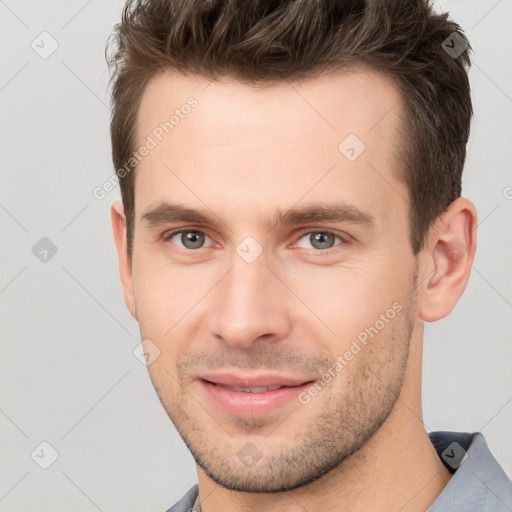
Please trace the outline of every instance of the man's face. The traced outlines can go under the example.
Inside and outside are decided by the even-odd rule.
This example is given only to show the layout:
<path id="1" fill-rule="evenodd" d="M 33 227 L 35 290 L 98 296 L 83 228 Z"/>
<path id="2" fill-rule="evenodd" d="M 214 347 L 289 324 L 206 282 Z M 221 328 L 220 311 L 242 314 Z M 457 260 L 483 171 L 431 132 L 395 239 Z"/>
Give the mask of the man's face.
<path id="1" fill-rule="evenodd" d="M 375 72 L 361 69 L 356 72 L 339 73 L 304 82 L 283 82 L 258 89 L 232 81 L 212 82 L 202 78 L 164 74 L 148 83 L 139 109 L 138 148 L 151 136 L 157 143 L 138 166 L 135 184 L 135 216 L 132 276 L 136 317 L 148 350 L 161 350 L 148 369 L 162 404 L 202 469 L 220 485 L 239 491 L 271 491 L 288 489 L 307 483 L 331 470 L 368 440 L 391 413 L 405 379 L 409 341 L 419 328 L 414 291 L 416 263 L 409 241 L 407 187 L 395 177 L 399 95 L 390 81 Z M 169 133 L 154 130 L 176 113 Z M 192 96 L 197 103 L 191 108 L 182 108 Z M 192 214 L 192 210 L 212 219 L 210 223 Z M 319 218 L 310 214 L 336 212 Z"/>

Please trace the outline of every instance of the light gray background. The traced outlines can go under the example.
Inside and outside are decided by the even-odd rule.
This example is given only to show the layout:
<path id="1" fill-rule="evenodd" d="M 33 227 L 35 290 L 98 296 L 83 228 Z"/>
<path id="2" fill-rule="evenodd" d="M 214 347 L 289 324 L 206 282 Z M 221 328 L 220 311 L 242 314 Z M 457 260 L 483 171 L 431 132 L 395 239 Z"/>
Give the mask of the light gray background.
<path id="1" fill-rule="evenodd" d="M 162 511 L 171 505 L 196 481 L 194 462 L 159 403 L 144 366 L 132 354 L 140 340 L 138 327 L 123 303 L 108 208 L 119 196 L 117 189 L 101 202 L 92 197 L 93 188 L 103 183 L 112 173 L 109 136 L 108 74 L 104 56 L 104 41 L 120 17 L 122 0 L 56 1 L 0 0 L 0 91 L 1 111 L 0 158 L 2 170 L 0 205 L 2 237 L 0 287 L 2 356 L 0 417 L 1 445 L 0 511 Z M 463 0 L 438 2 L 465 30 L 475 51 L 471 78 L 475 112 L 462 193 L 476 204 L 479 213 L 478 252 L 467 290 L 454 312 L 445 320 L 425 326 L 424 415 L 427 430 L 482 431 L 498 461 L 512 476 L 512 376 L 510 371 L 512 314 L 512 187 L 512 77 L 511 0 L 491 1 Z M 46 470 L 40 468 L 30 455 L 45 440 L 58 451 L 58 460 Z M 45 60 L 31 48 L 31 42 L 46 30 L 60 46 Z M 31 250 L 42 237 L 48 237 L 59 250 L 43 264 Z M 49 450 L 39 448 L 40 460 L 49 456 Z"/>

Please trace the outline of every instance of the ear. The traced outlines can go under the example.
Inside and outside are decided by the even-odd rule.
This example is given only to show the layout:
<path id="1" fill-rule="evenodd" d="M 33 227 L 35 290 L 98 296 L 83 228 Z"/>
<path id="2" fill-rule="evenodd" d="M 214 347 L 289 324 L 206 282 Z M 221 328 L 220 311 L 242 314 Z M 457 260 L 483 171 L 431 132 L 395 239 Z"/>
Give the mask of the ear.
<path id="1" fill-rule="evenodd" d="M 128 253 L 128 249 L 126 231 L 126 217 L 124 212 L 124 208 L 121 202 L 117 201 L 111 205 L 111 217 L 113 233 L 118 255 L 120 274 L 125 302 L 128 309 L 134 318 L 137 319 L 133 287 L 131 263 Z"/>
<path id="2" fill-rule="evenodd" d="M 436 223 L 428 236 L 421 260 L 426 264 L 427 276 L 421 283 L 418 298 L 418 312 L 421 319 L 431 323 L 447 316 L 453 309 L 461 296 L 468 282 L 476 250 L 476 238 L 477 216 L 476 209 L 472 202 L 465 198 L 461 197 L 452 202 L 447 210 Z"/>

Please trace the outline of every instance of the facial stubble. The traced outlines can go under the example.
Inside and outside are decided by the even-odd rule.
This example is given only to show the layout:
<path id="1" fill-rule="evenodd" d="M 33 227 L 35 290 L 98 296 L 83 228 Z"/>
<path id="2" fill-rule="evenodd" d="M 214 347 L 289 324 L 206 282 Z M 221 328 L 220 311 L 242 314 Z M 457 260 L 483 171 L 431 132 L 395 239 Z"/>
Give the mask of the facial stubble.
<path id="1" fill-rule="evenodd" d="M 310 483 L 327 474 L 365 446 L 390 415 L 399 397 L 405 378 L 410 343 L 415 323 L 415 297 L 413 291 L 405 308 L 370 342 L 353 359 L 309 404 L 296 404 L 292 412 L 279 423 L 268 425 L 264 419 L 256 420 L 234 419 L 227 424 L 221 424 L 181 385 L 174 399 L 157 387 L 158 395 L 163 406 L 197 463 L 214 482 L 232 491 L 260 493 L 285 492 Z M 248 464 L 237 453 L 247 445 L 259 453 L 257 463 Z M 286 443 L 271 443 L 272 436 L 278 436 L 283 428 L 287 428 Z M 203 418 L 191 417 L 187 403 L 194 403 Z M 290 435 L 290 424 L 299 425 L 295 434 Z M 416 290 L 416 274 L 412 290 Z M 344 380 L 342 374 L 350 371 Z M 314 413 L 307 409 L 315 406 Z"/>

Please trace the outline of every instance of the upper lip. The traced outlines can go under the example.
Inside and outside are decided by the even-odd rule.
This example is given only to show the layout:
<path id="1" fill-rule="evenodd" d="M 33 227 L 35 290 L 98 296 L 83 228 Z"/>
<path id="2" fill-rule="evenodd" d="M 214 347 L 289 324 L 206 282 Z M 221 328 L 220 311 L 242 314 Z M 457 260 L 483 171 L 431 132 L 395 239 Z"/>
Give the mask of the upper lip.
<path id="1" fill-rule="evenodd" d="M 232 373 L 206 373 L 199 376 L 202 379 L 218 385 L 253 388 L 260 387 L 273 387 L 277 386 L 284 387 L 298 386 L 304 384 L 313 380 L 313 379 L 304 378 L 280 375 L 281 374 L 262 373 L 251 375 L 247 375 Z"/>

